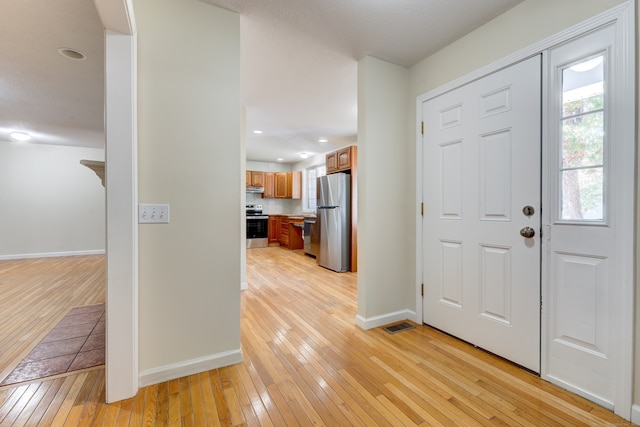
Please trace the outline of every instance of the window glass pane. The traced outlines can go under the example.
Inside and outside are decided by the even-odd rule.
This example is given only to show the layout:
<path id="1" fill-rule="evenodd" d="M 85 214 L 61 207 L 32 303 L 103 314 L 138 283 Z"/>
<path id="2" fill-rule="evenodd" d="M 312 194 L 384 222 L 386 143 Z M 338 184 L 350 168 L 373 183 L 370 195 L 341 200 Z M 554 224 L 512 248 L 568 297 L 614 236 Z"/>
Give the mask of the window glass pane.
<path id="1" fill-rule="evenodd" d="M 604 131 L 604 113 L 600 111 L 580 116 L 564 119 L 562 127 L 562 168 L 570 168 L 603 165 Z"/>
<path id="2" fill-rule="evenodd" d="M 603 206 L 604 200 L 603 193 L 604 183 L 602 166 L 597 168 L 565 170 L 561 172 L 562 196 L 562 214 L 561 218 L 564 220 L 603 220 Z"/>
<path id="3" fill-rule="evenodd" d="M 563 88 L 563 118 L 575 116 L 604 108 L 604 56 L 601 55 L 573 65 L 563 70 L 562 80 Z"/>
<path id="4" fill-rule="evenodd" d="M 315 183 L 316 179 L 316 169 L 315 168 L 311 169 L 308 169 L 307 174 L 307 190 L 308 188 L 307 196 L 308 194 L 307 201 L 307 209 L 311 210 L 315 209 L 316 205 L 316 187 Z"/>
<path id="5" fill-rule="evenodd" d="M 307 180 L 306 184 L 307 192 L 307 210 L 316 210 L 316 180 L 318 177 L 326 175 L 326 165 L 321 165 L 323 166 L 318 166 L 307 169 Z"/>
<path id="6" fill-rule="evenodd" d="M 562 112 L 560 120 L 561 132 L 561 146 L 559 147 L 561 158 L 560 171 L 560 218 L 564 220 L 579 220 L 600 221 L 604 220 L 604 185 L 605 147 L 606 141 L 604 124 L 605 120 L 605 54 L 583 60 L 562 70 Z"/>

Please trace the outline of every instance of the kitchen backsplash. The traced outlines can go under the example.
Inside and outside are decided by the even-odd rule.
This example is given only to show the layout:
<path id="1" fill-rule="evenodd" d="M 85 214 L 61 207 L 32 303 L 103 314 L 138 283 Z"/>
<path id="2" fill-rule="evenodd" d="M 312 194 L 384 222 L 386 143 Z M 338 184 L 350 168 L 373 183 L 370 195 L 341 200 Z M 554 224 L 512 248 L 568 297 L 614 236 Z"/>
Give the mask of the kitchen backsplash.
<path id="1" fill-rule="evenodd" d="M 261 194 L 257 193 L 246 193 L 246 204 L 262 204 L 264 214 L 297 214 L 302 213 L 302 200 L 281 199 L 269 198 L 262 198 Z"/>

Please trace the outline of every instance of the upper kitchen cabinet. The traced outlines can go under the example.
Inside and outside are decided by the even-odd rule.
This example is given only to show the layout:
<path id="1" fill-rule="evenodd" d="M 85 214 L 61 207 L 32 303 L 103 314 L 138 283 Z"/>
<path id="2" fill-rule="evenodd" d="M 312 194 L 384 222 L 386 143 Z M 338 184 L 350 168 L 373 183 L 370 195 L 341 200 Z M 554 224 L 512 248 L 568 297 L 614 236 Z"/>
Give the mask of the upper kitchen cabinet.
<path id="1" fill-rule="evenodd" d="M 274 188 L 275 198 L 300 199 L 302 194 L 302 175 L 301 171 L 295 171 L 291 172 L 276 172 L 274 178 L 275 183 Z"/>
<path id="2" fill-rule="evenodd" d="M 274 178 L 274 198 L 287 198 L 287 187 L 288 181 L 286 172 L 276 172 Z"/>
<path id="3" fill-rule="evenodd" d="M 246 185 L 249 192 L 249 187 L 257 187 L 257 190 L 251 189 L 253 193 L 262 193 L 263 198 L 302 199 L 302 171 L 280 172 L 250 171 L 246 171 Z"/>
<path id="4" fill-rule="evenodd" d="M 328 174 L 348 171 L 354 168 L 356 156 L 356 146 L 350 146 L 340 150 L 326 154 L 326 173 Z"/>
<path id="5" fill-rule="evenodd" d="M 254 187 L 265 187 L 265 172 L 257 171 L 246 171 L 246 185 Z"/>
<path id="6" fill-rule="evenodd" d="M 264 174 L 265 178 L 265 182 L 264 189 L 263 198 L 274 198 L 275 196 L 275 176 L 274 172 L 265 172 Z"/>
<path id="7" fill-rule="evenodd" d="M 287 172 L 289 181 L 287 187 L 287 194 L 288 198 L 295 199 L 301 199 L 302 195 L 302 171 L 294 171 L 292 172 Z"/>
<path id="8" fill-rule="evenodd" d="M 326 173 L 328 174 L 333 173 L 338 171 L 337 160 L 337 151 L 329 153 L 326 154 Z"/>

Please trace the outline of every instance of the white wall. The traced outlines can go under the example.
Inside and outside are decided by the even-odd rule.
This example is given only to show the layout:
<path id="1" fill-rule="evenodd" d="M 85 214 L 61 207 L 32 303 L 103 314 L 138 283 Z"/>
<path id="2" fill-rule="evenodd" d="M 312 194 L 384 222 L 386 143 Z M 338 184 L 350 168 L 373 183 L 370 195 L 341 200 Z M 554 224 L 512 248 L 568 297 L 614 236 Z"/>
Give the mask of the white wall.
<path id="1" fill-rule="evenodd" d="M 407 259 L 411 258 L 413 249 L 406 244 L 407 225 L 403 219 L 406 215 L 407 204 L 406 189 L 406 171 L 414 159 L 407 154 L 407 117 L 409 113 L 407 106 L 408 69 L 366 56 L 358 65 L 358 233 L 358 310 L 357 321 L 360 326 L 368 328 L 408 318 L 407 307 L 411 306 L 409 296 L 413 273 L 406 268 Z"/>
<path id="2" fill-rule="evenodd" d="M 138 121 L 139 203 L 169 203 L 171 223 L 164 225 L 140 224 L 139 229 L 139 364 L 141 385 L 238 362 L 243 358 L 240 348 L 241 218 L 241 176 L 243 163 L 241 138 L 239 15 L 196 0 L 135 0 L 134 5 L 138 35 Z"/>
<path id="3" fill-rule="evenodd" d="M 103 252 L 105 248 L 105 190 L 95 173 L 79 163 L 81 159 L 94 160 L 104 160 L 104 149 L 99 149 L 45 145 L 0 141 L 0 259 L 58 255 L 68 255 Z"/>
<path id="4" fill-rule="evenodd" d="M 621 0 L 527 0 L 490 22 L 420 62 L 411 68 L 411 105 L 415 108 L 415 100 L 417 96 L 429 91 L 485 65 L 489 64 L 510 54 L 533 44 L 625 1 Z"/>

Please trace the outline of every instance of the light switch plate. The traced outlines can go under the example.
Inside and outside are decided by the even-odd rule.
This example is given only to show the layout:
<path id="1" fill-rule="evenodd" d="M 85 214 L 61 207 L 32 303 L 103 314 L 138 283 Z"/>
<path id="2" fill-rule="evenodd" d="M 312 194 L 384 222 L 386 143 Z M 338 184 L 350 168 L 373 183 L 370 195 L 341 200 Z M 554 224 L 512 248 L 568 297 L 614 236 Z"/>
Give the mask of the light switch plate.
<path id="1" fill-rule="evenodd" d="M 138 223 L 169 223 L 169 204 L 139 204 L 138 209 Z"/>

